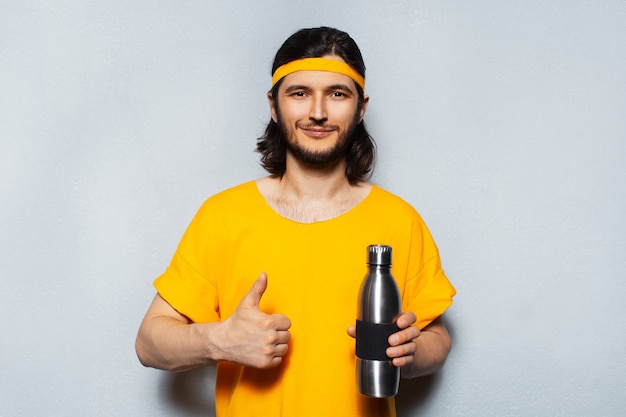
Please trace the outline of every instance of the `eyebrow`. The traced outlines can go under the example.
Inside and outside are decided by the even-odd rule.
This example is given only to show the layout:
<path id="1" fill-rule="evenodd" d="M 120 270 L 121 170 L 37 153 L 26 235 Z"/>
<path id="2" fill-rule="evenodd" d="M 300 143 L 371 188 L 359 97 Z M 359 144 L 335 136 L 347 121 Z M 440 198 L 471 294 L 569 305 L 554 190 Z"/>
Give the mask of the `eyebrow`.
<path id="1" fill-rule="evenodd" d="M 353 92 L 348 85 L 341 83 L 337 84 L 333 84 L 323 88 L 327 91 L 337 90 L 341 90 L 353 93 Z M 299 90 L 309 90 L 312 88 L 308 85 L 302 84 L 295 84 L 287 86 L 284 93 L 288 93 Z"/>
<path id="2" fill-rule="evenodd" d="M 289 86 L 285 89 L 285 93 L 287 93 L 298 90 L 306 90 L 311 88 L 305 85 L 295 84 Z"/>

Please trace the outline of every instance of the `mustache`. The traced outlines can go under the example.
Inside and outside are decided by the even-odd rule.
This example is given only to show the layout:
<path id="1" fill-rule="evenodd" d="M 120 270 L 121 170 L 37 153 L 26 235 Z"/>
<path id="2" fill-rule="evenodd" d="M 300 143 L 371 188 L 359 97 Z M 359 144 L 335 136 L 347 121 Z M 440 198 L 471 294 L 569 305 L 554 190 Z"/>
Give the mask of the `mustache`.
<path id="1" fill-rule="evenodd" d="M 309 123 L 303 124 L 299 124 L 301 123 L 296 124 L 297 127 L 304 130 L 313 129 L 332 130 L 336 130 L 340 129 L 338 125 L 331 124 L 327 124 L 323 122 L 316 122 L 314 121 Z"/>

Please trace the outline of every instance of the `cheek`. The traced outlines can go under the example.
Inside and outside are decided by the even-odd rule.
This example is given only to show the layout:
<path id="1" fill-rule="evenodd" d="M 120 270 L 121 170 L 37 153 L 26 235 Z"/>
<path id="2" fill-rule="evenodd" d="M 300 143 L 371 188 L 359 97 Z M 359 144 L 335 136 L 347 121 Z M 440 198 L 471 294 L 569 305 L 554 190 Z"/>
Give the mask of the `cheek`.
<path id="1" fill-rule="evenodd" d="M 307 106 L 301 105 L 293 105 L 285 106 L 280 108 L 279 117 L 283 122 L 289 123 L 293 123 L 299 120 L 307 119 L 309 116 L 309 111 Z"/>
<path id="2" fill-rule="evenodd" d="M 357 110 L 354 106 L 344 106 L 344 107 L 336 109 L 337 110 L 333 113 L 334 115 L 335 122 L 339 123 L 343 125 L 348 125 L 352 124 L 356 120 L 358 121 L 360 115 Z"/>

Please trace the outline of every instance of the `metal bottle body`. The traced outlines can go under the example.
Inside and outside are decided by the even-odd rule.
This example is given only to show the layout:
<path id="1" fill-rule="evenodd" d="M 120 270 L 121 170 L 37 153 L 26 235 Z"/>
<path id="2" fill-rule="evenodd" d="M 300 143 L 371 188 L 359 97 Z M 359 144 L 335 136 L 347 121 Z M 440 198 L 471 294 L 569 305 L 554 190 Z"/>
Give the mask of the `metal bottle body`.
<path id="1" fill-rule="evenodd" d="M 357 327 L 357 380 L 359 392 L 364 395 L 378 398 L 391 397 L 397 394 L 400 377 L 400 369 L 394 365 L 384 352 L 389 345 L 387 341 L 389 335 L 397 330 L 395 322 L 401 312 L 401 301 L 398 287 L 390 271 L 391 263 L 391 247 L 380 245 L 370 245 L 367 256 L 369 269 L 361 285 L 358 302 Z"/>

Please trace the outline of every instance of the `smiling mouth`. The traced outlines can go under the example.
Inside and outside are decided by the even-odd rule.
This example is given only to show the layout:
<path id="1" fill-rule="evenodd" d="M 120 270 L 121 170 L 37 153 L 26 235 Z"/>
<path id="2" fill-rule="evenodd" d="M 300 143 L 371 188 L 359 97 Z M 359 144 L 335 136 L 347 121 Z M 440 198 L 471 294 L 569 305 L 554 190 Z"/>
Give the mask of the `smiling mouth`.
<path id="1" fill-rule="evenodd" d="M 304 133 L 308 136 L 317 138 L 321 138 L 329 136 L 333 131 L 331 130 L 319 130 L 307 129 L 303 129 Z"/>
<path id="2" fill-rule="evenodd" d="M 323 138 L 328 136 L 335 132 L 336 128 L 332 127 L 326 127 L 306 126 L 299 127 L 307 136 L 315 138 Z"/>

